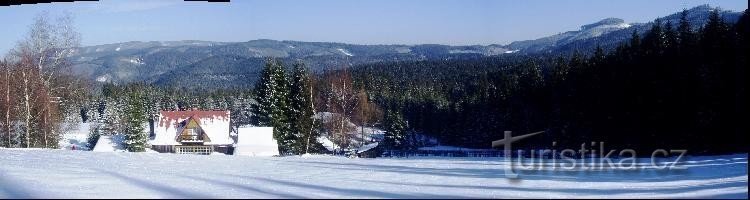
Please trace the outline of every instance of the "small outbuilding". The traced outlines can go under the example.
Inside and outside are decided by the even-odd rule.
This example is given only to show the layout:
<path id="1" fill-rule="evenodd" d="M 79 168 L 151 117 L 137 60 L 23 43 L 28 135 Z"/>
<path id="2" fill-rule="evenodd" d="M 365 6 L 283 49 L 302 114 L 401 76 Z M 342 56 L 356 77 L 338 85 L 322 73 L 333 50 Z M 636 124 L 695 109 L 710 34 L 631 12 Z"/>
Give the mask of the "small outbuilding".
<path id="1" fill-rule="evenodd" d="M 234 146 L 234 150 L 233 155 L 250 156 L 279 156 L 279 151 L 277 141 L 273 137 L 273 127 L 241 127 L 237 129 L 237 141 Z"/>

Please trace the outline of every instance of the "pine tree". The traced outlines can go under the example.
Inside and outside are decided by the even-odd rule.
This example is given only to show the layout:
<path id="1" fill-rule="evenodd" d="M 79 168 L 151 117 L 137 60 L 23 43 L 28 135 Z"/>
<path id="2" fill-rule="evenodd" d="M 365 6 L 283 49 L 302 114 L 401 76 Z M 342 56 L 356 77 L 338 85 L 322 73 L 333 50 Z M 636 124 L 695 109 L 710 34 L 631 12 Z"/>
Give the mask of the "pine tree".
<path id="1" fill-rule="evenodd" d="M 656 19 L 653 23 L 651 28 L 643 38 L 641 49 L 642 47 L 646 55 L 661 55 L 665 47 L 665 42 L 664 37 L 665 39 L 664 31 L 662 30 L 661 19 Z"/>
<path id="2" fill-rule="evenodd" d="M 137 91 L 131 91 L 130 95 L 128 96 L 126 110 L 125 114 L 126 118 L 125 135 L 125 145 L 127 150 L 131 152 L 144 152 L 147 144 L 148 137 L 143 126 L 147 117 L 145 111 L 143 104 L 142 94 Z"/>
<path id="3" fill-rule="evenodd" d="M 269 126 L 274 127 L 274 137 L 279 144 L 279 149 L 282 154 L 290 153 L 295 139 L 290 130 L 288 113 L 290 108 L 288 101 L 289 95 L 289 88 L 286 73 L 283 66 L 279 60 L 268 58 L 264 69 L 261 78 L 257 83 L 255 92 L 257 103 L 255 107 L 256 115 L 255 123 L 260 126 Z"/>
<path id="4" fill-rule="evenodd" d="M 290 101 L 291 107 L 289 116 L 290 116 L 291 133 L 295 136 L 296 139 L 294 143 L 294 152 L 298 154 L 309 152 L 311 146 L 316 146 L 317 142 L 318 133 L 314 126 L 312 92 L 312 85 L 310 75 L 304 63 L 299 62 L 294 65 L 294 69 L 292 74 L 292 78 L 290 96 Z"/>
<path id="5" fill-rule="evenodd" d="M 674 52 L 678 47 L 678 41 L 679 41 L 677 32 L 674 28 L 672 24 L 672 22 L 668 21 L 665 25 L 664 29 L 665 43 L 666 48 Z"/>
<path id="6" fill-rule="evenodd" d="M 400 150 L 406 148 L 406 125 L 403 117 L 400 112 L 396 111 L 389 111 L 384 120 L 384 129 L 385 133 L 383 143 L 384 147 L 390 150 Z"/>
<path id="7" fill-rule="evenodd" d="M 555 64 L 555 68 L 553 70 L 552 80 L 554 84 L 557 84 L 562 82 L 565 81 L 568 76 L 568 74 L 570 71 L 570 67 L 564 57 L 560 57 L 556 58 Z"/>
<path id="8" fill-rule="evenodd" d="M 597 45 L 593 54 L 589 61 L 589 65 L 593 65 L 592 66 L 600 64 L 604 62 L 605 56 L 606 56 L 604 50 L 600 47 L 602 46 Z"/>
<path id="9" fill-rule="evenodd" d="M 696 34 L 693 30 L 687 18 L 688 13 L 687 9 L 682 11 L 677 30 L 678 34 L 678 40 L 680 52 L 682 55 L 688 54 L 688 50 L 693 49 L 697 41 Z"/>
<path id="10" fill-rule="evenodd" d="M 747 101 L 748 103 L 747 97 L 748 93 L 747 88 L 748 83 L 746 78 L 750 76 L 748 73 L 748 48 L 750 48 L 750 10 L 746 9 L 738 21 L 735 27 L 739 41 L 737 50 L 738 48 L 739 61 L 735 67 L 737 83 L 737 96 L 735 102 L 735 116 L 740 116 L 748 112 Z M 742 133 L 748 133 L 748 126 L 744 125 L 744 121 L 739 117 L 737 117 L 733 126 L 737 127 L 734 135 L 736 136 L 747 135 Z M 748 152 L 748 147 L 744 144 L 745 148 L 742 152 Z"/>
<path id="11" fill-rule="evenodd" d="M 233 98 L 229 103 L 231 119 L 231 123 L 232 123 L 234 127 L 239 127 L 245 125 L 252 124 L 251 119 L 253 118 L 252 113 L 252 106 L 250 102 L 249 97 L 243 96 Z"/>
<path id="12" fill-rule="evenodd" d="M 631 50 L 630 55 L 633 56 L 637 56 L 641 47 L 641 41 L 640 36 L 637 31 L 638 30 L 634 30 L 631 35 L 630 43 L 630 46 L 629 46 Z"/>

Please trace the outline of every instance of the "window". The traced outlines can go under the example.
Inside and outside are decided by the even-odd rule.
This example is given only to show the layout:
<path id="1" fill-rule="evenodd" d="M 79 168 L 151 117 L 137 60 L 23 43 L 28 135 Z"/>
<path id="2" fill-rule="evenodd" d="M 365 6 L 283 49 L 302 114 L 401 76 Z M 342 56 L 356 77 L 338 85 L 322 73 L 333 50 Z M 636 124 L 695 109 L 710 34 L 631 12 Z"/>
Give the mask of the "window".
<path id="1" fill-rule="evenodd" d="M 175 153 L 182 154 L 193 154 L 206 155 L 210 155 L 213 151 L 213 147 L 211 146 L 176 146 L 175 149 Z"/>
<path id="2" fill-rule="evenodd" d="M 197 135 L 196 131 L 193 129 L 188 129 L 187 132 L 188 130 L 187 134 L 192 136 Z"/>

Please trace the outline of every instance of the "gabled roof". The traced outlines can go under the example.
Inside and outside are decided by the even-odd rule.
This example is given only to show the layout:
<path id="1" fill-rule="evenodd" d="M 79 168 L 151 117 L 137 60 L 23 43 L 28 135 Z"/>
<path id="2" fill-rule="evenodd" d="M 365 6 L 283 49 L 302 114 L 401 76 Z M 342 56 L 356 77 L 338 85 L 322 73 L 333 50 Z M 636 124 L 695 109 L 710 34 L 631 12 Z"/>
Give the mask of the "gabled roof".
<path id="1" fill-rule="evenodd" d="M 203 130 L 204 138 L 210 138 L 210 140 L 204 139 L 204 144 L 209 145 L 227 145 L 235 142 L 229 137 L 230 127 L 230 111 L 210 111 L 190 110 L 188 111 L 161 111 L 159 116 L 154 125 L 154 135 L 150 140 L 150 145 L 181 145 L 175 139 L 182 130 L 184 126 L 193 121 Z"/>
<path id="2" fill-rule="evenodd" d="M 224 119 L 229 119 L 229 111 L 210 111 L 192 110 L 187 111 L 160 111 L 161 117 L 159 124 L 159 126 L 164 126 L 169 125 L 170 121 L 182 119 L 195 118 L 197 123 L 204 119 L 215 119 L 219 118 Z"/>

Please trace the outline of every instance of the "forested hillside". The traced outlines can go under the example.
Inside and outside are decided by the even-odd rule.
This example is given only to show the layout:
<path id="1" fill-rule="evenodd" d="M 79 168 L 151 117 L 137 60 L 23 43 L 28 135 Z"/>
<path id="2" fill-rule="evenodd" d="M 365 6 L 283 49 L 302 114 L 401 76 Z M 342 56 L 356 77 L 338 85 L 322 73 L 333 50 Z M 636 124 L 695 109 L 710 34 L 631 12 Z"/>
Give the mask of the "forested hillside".
<path id="1" fill-rule="evenodd" d="M 177 86 L 192 89 L 214 89 L 230 87 L 251 87 L 263 65 L 263 57 L 276 57 L 287 63 L 293 63 L 301 59 L 315 72 L 319 73 L 329 69 L 338 69 L 350 66 L 383 62 L 419 61 L 455 59 L 474 59 L 484 57 L 526 55 L 571 55 L 575 50 L 585 55 L 591 55 L 596 46 L 600 46 L 607 52 L 613 51 L 621 42 L 627 41 L 633 31 L 643 34 L 651 28 L 652 22 L 643 23 L 629 22 L 615 18 L 607 18 L 590 24 L 582 25 L 580 30 L 573 30 L 541 38 L 514 42 L 508 44 L 472 45 L 458 46 L 434 44 L 400 45 L 366 45 L 325 42 L 310 42 L 261 39 L 242 42 L 219 42 L 188 40 L 182 41 L 127 42 L 75 48 L 68 60 L 73 64 L 72 71 L 96 82 L 122 84 L 142 81 L 161 86 Z M 706 24 L 710 10 L 718 10 L 726 22 L 735 24 L 741 13 L 703 5 L 686 10 L 688 21 L 696 27 Z M 672 23 L 675 27 L 680 17 L 679 12 L 659 18 L 664 23 Z M 251 80 L 246 83 L 240 80 Z"/>
<path id="2" fill-rule="evenodd" d="M 501 139 L 503 130 L 511 130 L 518 134 L 545 130 L 544 136 L 525 142 L 526 147 L 550 147 L 554 141 L 557 147 L 580 147 L 581 143 L 605 142 L 608 147 L 652 150 L 657 148 L 688 149 L 696 153 L 713 153 L 747 151 L 747 127 L 741 124 L 741 117 L 746 111 L 747 79 L 748 16 L 746 12 L 736 25 L 724 21 L 718 11 L 713 11 L 704 27 L 696 27 L 688 20 L 686 11 L 676 25 L 657 20 L 644 36 L 632 31 L 628 42 L 620 45 L 610 54 L 597 47 L 591 57 L 576 53 L 559 57 L 516 57 L 488 58 L 466 61 L 428 61 L 379 63 L 360 66 L 352 69 L 355 82 L 364 87 L 373 100 L 388 110 L 401 112 L 408 123 L 407 131 L 437 136 L 443 144 L 487 148 L 492 140 Z"/>
<path id="3" fill-rule="evenodd" d="M 588 56 L 579 52 L 557 56 L 516 54 L 503 56 L 416 61 L 380 62 L 311 74 L 304 61 L 287 62 L 282 59 L 265 59 L 263 69 L 256 76 L 258 82 L 242 79 L 232 80 L 256 88 L 251 92 L 247 86 L 218 91 L 208 90 L 185 90 L 179 86 L 166 87 L 141 84 L 122 86 L 108 85 L 96 102 L 107 107 L 130 91 L 145 91 L 147 111 L 153 115 L 157 110 L 222 109 L 231 111 L 233 125 L 273 125 L 282 150 L 292 153 L 308 152 L 308 134 L 322 135 L 348 148 L 354 148 L 362 144 L 349 144 L 347 123 L 379 127 L 387 132 L 382 147 L 390 149 L 413 149 L 419 147 L 418 142 L 408 140 L 421 136 L 436 137 L 441 144 L 488 149 L 491 141 L 502 138 L 503 131 L 510 130 L 517 134 L 544 131 L 543 135 L 518 144 L 518 148 L 579 148 L 583 143 L 604 142 L 607 148 L 646 150 L 663 149 L 687 149 L 695 154 L 746 151 L 747 128 L 740 125 L 740 115 L 745 112 L 747 65 L 748 18 L 746 14 L 735 24 L 725 22 L 718 11 L 713 11 L 704 26 L 697 27 L 689 22 L 686 11 L 674 25 L 657 19 L 645 34 L 633 31 L 629 39 L 610 52 L 598 47 Z M 335 113 L 333 121 L 300 121 L 320 112 Z M 219 84 L 204 77 L 176 76 L 188 81 L 199 80 L 206 84 Z M 229 57 L 231 62 L 247 62 L 242 59 Z M 201 71 L 204 67 L 198 65 L 193 70 Z"/>

